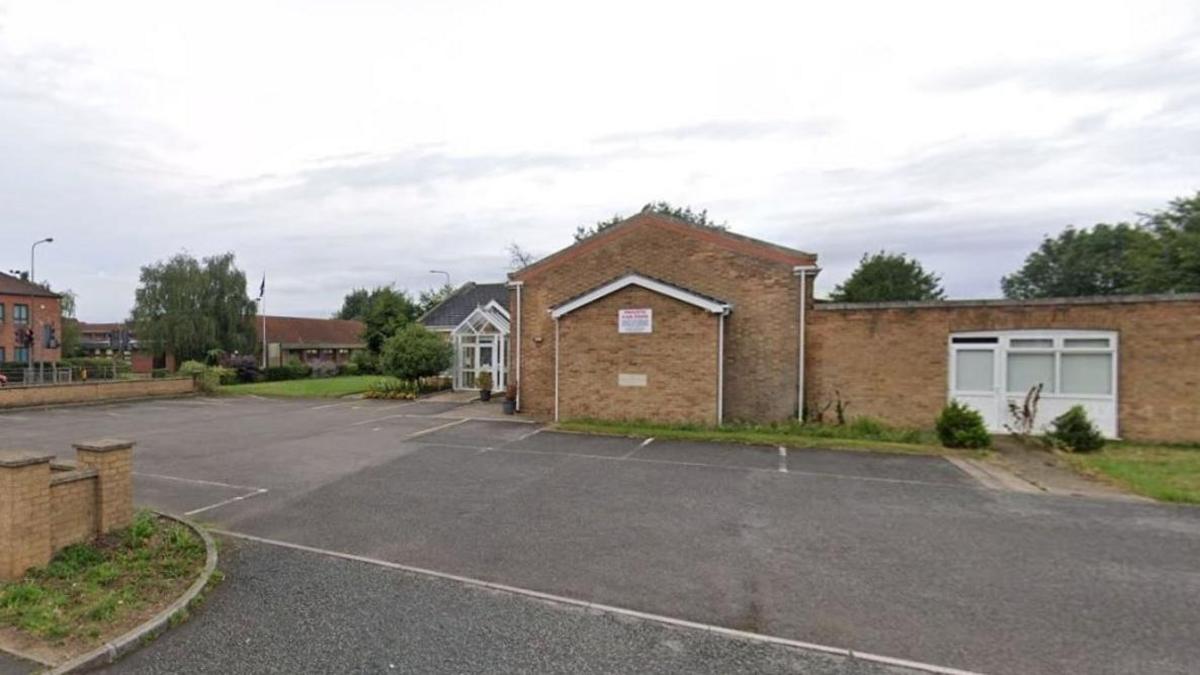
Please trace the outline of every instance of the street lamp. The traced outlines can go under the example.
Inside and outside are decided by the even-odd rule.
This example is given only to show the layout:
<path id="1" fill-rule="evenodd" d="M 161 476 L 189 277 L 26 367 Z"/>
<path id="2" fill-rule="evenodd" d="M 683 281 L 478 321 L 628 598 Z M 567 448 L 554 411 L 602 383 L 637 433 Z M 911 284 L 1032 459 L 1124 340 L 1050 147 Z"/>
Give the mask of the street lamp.
<path id="1" fill-rule="evenodd" d="M 430 270 L 429 273 L 434 274 L 440 274 L 445 275 L 446 280 L 445 285 L 450 287 L 451 283 L 451 279 L 450 275 L 447 271 L 437 270 Z"/>
<path id="2" fill-rule="evenodd" d="M 35 265 L 35 251 L 37 246 L 44 243 L 52 243 L 54 240 L 51 236 L 33 243 L 31 247 L 30 277 L 29 281 L 36 284 Z"/>

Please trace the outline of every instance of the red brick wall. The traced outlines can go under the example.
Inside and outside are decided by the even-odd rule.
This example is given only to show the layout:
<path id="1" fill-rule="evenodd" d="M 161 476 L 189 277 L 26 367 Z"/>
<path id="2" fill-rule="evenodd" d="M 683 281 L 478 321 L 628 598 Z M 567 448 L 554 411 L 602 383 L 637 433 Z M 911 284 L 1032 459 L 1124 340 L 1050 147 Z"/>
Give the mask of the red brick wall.
<path id="1" fill-rule="evenodd" d="M 1053 303 L 950 303 L 939 307 L 917 306 L 888 306 L 855 309 L 820 307 L 809 313 L 806 396 L 811 403 L 831 399 L 836 388 L 850 405 L 849 415 L 874 417 L 897 425 L 929 427 L 947 399 L 949 333 L 980 330 L 1043 329 L 1111 330 L 1119 333 L 1118 372 L 1118 424 L 1121 437 L 1165 441 L 1200 441 L 1200 299 L 1078 300 Z"/>
<path id="2" fill-rule="evenodd" d="M 639 287 L 628 287 L 560 318 L 559 339 L 560 360 L 559 373 L 560 419 L 582 418 L 635 420 L 653 417 L 656 421 L 714 424 L 717 416 L 717 342 L 719 317 L 699 308 Z M 619 334 L 618 329 L 618 310 L 628 308 L 648 308 L 652 310 L 652 332 L 648 334 Z M 618 374 L 645 375 L 647 386 L 619 386 Z"/>
<path id="3" fill-rule="evenodd" d="M 815 257 L 803 257 L 761 244 L 756 244 L 679 224 L 675 219 L 643 214 L 580 246 L 566 249 L 542 263 L 512 275 L 514 280 L 523 283 L 521 312 L 518 318 L 514 289 L 510 296 L 514 340 L 519 327 L 521 334 L 521 367 L 516 379 L 520 382 L 522 411 L 547 417 L 553 414 L 554 352 L 554 325 L 549 313 L 550 307 L 630 272 L 644 274 L 733 304 L 726 326 L 725 420 L 780 420 L 796 414 L 799 283 L 793 267 L 814 262 Z M 651 408 L 642 416 L 653 419 L 657 408 Z"/>

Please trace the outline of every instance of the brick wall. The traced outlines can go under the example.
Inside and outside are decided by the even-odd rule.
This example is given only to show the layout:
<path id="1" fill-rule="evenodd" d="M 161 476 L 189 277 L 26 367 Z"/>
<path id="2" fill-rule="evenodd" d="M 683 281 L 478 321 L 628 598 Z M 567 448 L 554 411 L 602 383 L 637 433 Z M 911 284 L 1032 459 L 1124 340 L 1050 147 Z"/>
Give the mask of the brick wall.
<path id="1" fill-rule="evenodd" d="M 639 287 L 628 287 L 561 317 L 559 326 L 560 356 L 560 418 L 645 419 L 652 415 L 658 421 L 712 424 L 716 422 L 718 317 L 699 308 Z M 618 310 L 623 308 L 648 308 L 652 310 L 652 332 L 648 334 L 619 334 L 618 329 Z M 645 377 L 645 386 L 621 386 L 618 380 L 621 373 Z"/>
<path id="2" fill-rule="evenodd" d="M 521 369 L 516 378 L 520 382 L 522 411 L 547 417 L 553 413 L 554 359 L 554 326 L 548 310 L 557 304 L 625 274 L 635 272 L 732 303 L 733 309 L 726 322 L 725 420 L 777 420 L 796 414 L 799 283 L 793 267 L 814 262 L 813 256 L 692 227 L 667 217 L 644 213 L 580 245 L 562 251 L 511 276 L 523 284 L 521 310 L 518 318 L 514 289 L 510 294 L 509 309 L 513 316 L 513 338 L 521 327 Z M 657 408 L 649 408 L 643 416 L 653 419 Z M 508 362 L 517 363 L 512 353 Z"/>
<path id="3" fill-rule="evenodd" d="M 897 425 L 929 427 L 948 397 L 948 339 L 951 332 L 1028 329 L 1114 330 L 1119 334 L 1118 373 L 1118 421 L 1121 437 L 1165 441 L 1200 441 L 1200 296 L 1163 297 L 1014 302 L 889 303 L 860 307 L 818 306 L 809 316 L 806 395 L 810 402 L 829 400 L 836 388 L 850 404 L 850 415 L 875 417 Z"/>
<path id="4" fill-rule="evenodd" d="M 0 387 L 0 409 L 5 408 L 112 400 L 158 396 L 176 396 L 194 392 L 194 382 L 189 378 L 147 379 L 142 380 L 77 382 L 68 384 L 21 387 Z"/>
<path id="5" fill-rule="evenodd" d="M 51 546 L 55 551 L 70 544 L 86 541 L 96 534 L 97 515 L 96 511 L 98 482 L 96 472 L 88 470 L 60 471 L 53 470 L 50 484 Z"/>
<path id="6" fill-rule="evenodd" d="M 75 444 L 77 463 L 75 468 L 52 464 L 53 456 L 20 450 L 0 450 L 0 581 L 20 578 L 28 568 L 47 565 L 55 551 L 67 545 L 83 541 L 129 524 L 133 514 L 132 485 L 132 442 L 107 439 Z"/>

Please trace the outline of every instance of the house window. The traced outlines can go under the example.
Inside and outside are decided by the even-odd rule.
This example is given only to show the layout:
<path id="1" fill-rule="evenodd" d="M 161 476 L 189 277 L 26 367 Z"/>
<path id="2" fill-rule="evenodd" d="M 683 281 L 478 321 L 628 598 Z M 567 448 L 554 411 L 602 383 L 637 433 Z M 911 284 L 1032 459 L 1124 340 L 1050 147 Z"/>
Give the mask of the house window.
<path id="1" fill-rule="evenodd" d="M 0 303 L 0 324 L 4 323 L 5 319 L 5 305 L 2 303 Z"/>
<path id="2" fill-rule="evenodd" d="M 13 304 L 13 322 L 19 324 L 28 323 L 29 319 L 29 306 L 25 304 Z"/>
<path id="3" fill-rule="evenodd" d="M 0 364 L 2 364 L 7 361 L 6 357 L 5 347 L 0 347 Z"/>
<path id="4" fill-rule="evenodd" d="M 27 363 L 29 359 L 29 350 L 25 347 L 16 347 L 14 350 L 14 361 L 22 363 Z"/>

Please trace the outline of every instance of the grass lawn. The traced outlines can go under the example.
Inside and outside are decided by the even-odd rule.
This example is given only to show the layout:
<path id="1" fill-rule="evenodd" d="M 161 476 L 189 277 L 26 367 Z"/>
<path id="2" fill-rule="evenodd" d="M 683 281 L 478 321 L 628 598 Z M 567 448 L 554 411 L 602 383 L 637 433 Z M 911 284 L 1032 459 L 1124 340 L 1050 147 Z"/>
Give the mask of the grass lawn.
<path id="1" fill-rule="evenodd" d="M 323 398 L 336 397 L 365 392 L 372 383 L 388 378 L 377 375 L 357 375 L 322 378 L 309 378 L 271 382 L 263 382 L 222 386 L 218 390 L 220 394 L 274 396 L 280 397 Z"/>
<path id="2" fill-rule="evenodd" d="M 13 582 L 0 582 L 0 631 L 16 632 L 18 638 L 32 639 L 35 644 L 64 648 L 67 652 L 82 651 L 133 628 L 176 599 L 197 577 L 204 565 L 206 554 L 204 542 L 188 528 L 148 512 L 139 512 L 130 527 L 107 535 L 94 543 L 72 545 L 60 551 L 46 567 L 29 571 L 23 579 Z"/>
<path id="3" fill-rule="evenodd" d="M 686 425 L 668 425 L 648 423 L 577 420 L 559 423 L 558 428 L 568 431 L 634 436 L 650 436 L 661 439 L 725 442 L 798 448 L 819 448 L 921 454 L 974 454 L 978 451 L 948 449 L 939 444 L 932 432 L 890 428 L 869 420 L 855 420 L 846 425 L 792 424 L 768 425 L 729 425 L 718 428 Z"/>
<path id="4" fill-rule="evenodd" d="M 1139 494 L 1163 501 L 1185 503 L 1200 504 L 1200 448 L 1177 446 L 1149 446 L 1124 443 L 1111 443 L 1097 453 L 1068 455 L 1069 461 L 1080 470 L 1109 480 Z"/>

